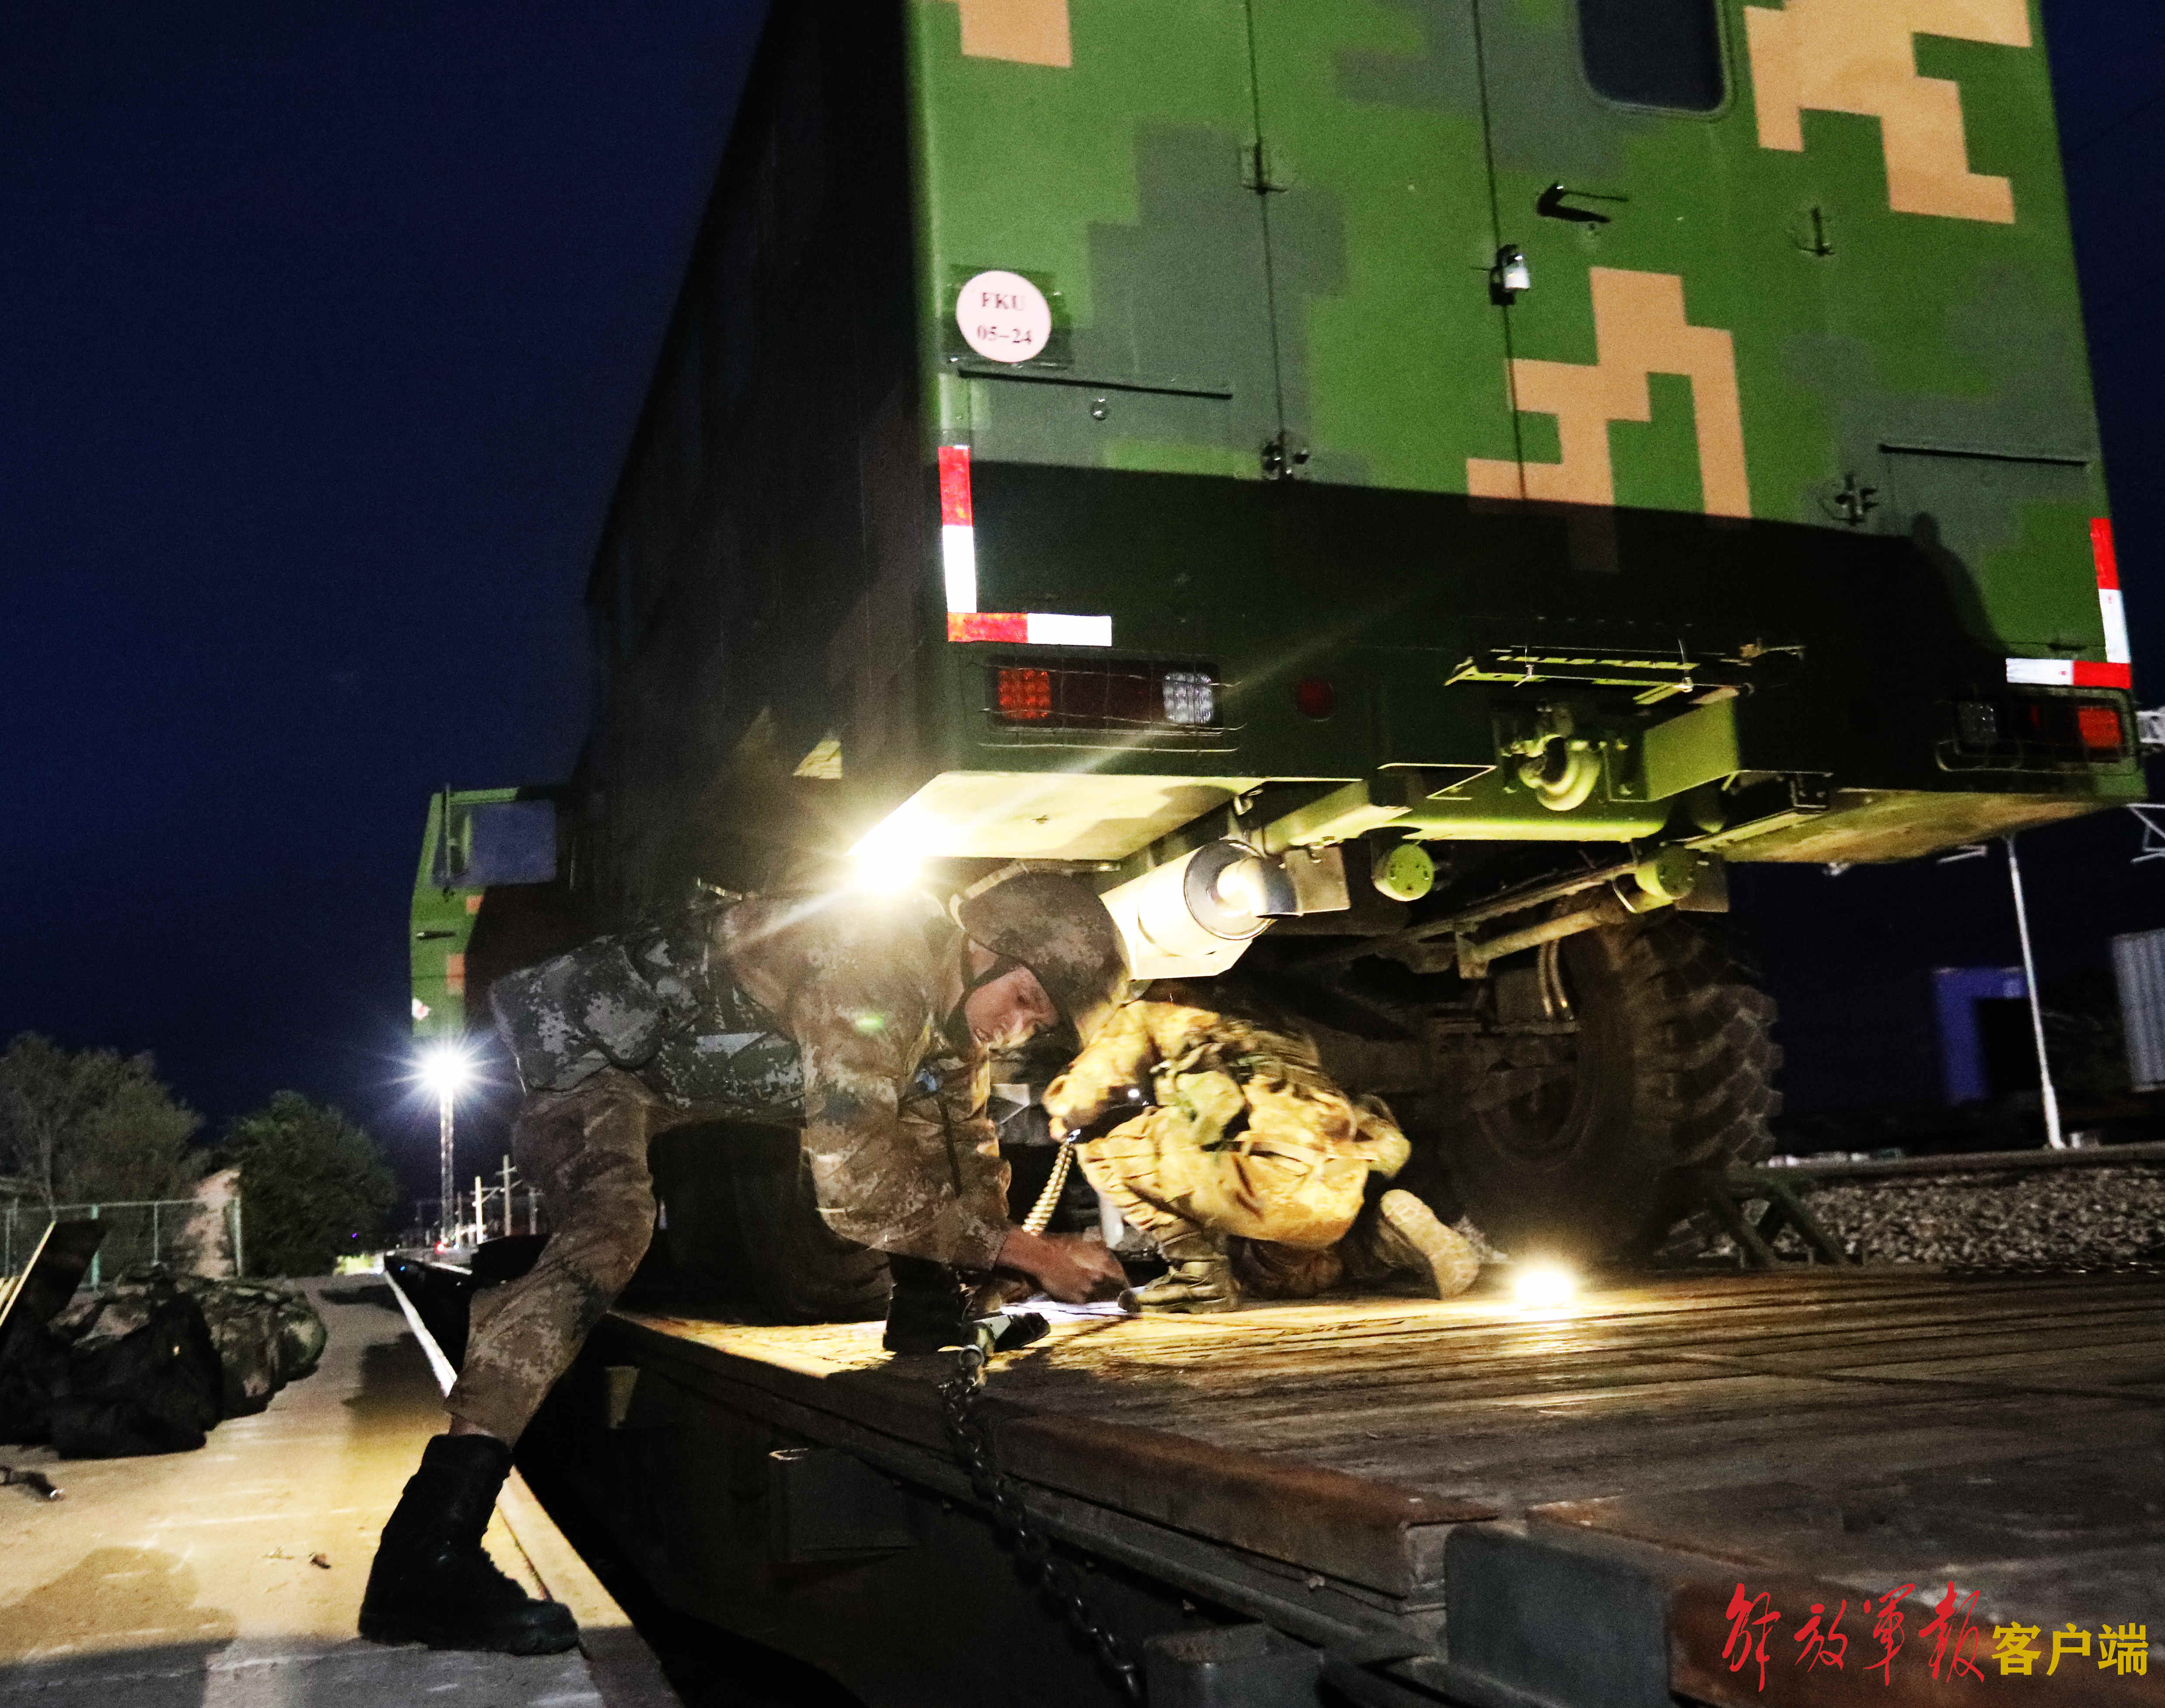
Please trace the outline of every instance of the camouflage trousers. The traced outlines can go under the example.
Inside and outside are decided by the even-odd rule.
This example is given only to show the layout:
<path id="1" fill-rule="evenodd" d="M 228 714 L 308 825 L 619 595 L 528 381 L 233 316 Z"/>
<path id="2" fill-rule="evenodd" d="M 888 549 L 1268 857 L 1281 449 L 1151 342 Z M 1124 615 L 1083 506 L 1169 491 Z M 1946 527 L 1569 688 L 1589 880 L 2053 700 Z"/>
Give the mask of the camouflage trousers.
<path id="1" fill-rule="evenodd" d="M 551 1232 L 535 1267 L 522 1277 L 474 1294 L 467 1349 L 461 1375 L 445 1401 L 449 1412 L 506 1442 L 514 1442 L 631 1278 L 649 1247 L 656 1217 L 656 1201 L 646 1154 L 653 1134 L 697 1115 L 672 1109 L 629 1073 L 604 1068 L 567 1092 L 540 1094 L 528 1104 L 514 1125 L 511 1141 L 518 1172 L 539 1187 L 549 1210 Z"/>
<path id="2" fill-rule="evenodd" d="M 1349 1108 L 1341 1096 L 1313 1099 L 1298 1089 L 1268 1088 L 1252 1081 L 1246 1090 L 1246 1125 L 1233 1137 L 1209 1142 L 1219 1125 L 1179 1105 L 1161 1106 L 1077 1147 L 1077 1158 L 1088 1180 L 1133 1225 L 1157 1241 L 1198 1230 L 1230 1238 L 1235 1271 L 1245 1290 L 1257 1297 L 1311 1297 L 1355 1276 L 1343 1243 L 1364 1205 L 1372 1174 L 1393 1174 L 1404 1160 L 1405 1141 L 1390 1124 Z"/>

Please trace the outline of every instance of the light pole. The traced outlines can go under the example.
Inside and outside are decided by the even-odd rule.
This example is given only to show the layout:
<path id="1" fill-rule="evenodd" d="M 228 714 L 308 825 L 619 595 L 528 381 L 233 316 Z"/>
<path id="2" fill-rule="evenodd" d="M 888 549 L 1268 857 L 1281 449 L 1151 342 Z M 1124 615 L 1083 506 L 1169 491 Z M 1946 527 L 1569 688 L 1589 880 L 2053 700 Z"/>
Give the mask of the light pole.
<path id="1" fill-rule="evenodd" d="M 440 1117 L 440 1230 L 448 1239 L 451 1235 L 455 1210 L 454 1135 L 454 1105 L 456 1096 L 472 1079 L 472 1062 L 463 1048 L 449 1041 L 431 1048 L 421 1058 L 419 1076 L 423 1084 L 437 1096 Z"/>

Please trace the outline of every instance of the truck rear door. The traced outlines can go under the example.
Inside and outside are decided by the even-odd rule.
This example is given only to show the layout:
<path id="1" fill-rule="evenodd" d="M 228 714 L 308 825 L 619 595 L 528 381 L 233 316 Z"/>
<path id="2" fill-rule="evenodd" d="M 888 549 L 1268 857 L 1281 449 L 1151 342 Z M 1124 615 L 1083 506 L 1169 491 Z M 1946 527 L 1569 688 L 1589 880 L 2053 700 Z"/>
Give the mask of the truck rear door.
<path id="1" fill-rule="evenodd" d="M 1507 387 L 1516 419 L 1515 456 L 1471 464 L 1469 487 L 1477 494 L 1567 503 L 1603 514 L 1616 507 L 1742 518 L 1754 514 L 1753 464 L 1739 377 L 1754 362 L 1779 361 L 1779 343 L 1755 337 L 1763 327 L 1794 335 L 1817 319 L 1788 211 L 1753 204 L 1747 166 L 1756 146 L 1749 103 L 1736 88 L 1718 0 L 1476 0 L 1499 245 L 1493 287 L 1510 358 L 1488 384 Z M 1614 528 L 1572 530 L 1578 568 L 1617 568 Z M 1751 429 L 1779 439 L 1784 424 L 1755 414 Z"/>
<path id="2" fill-rule="evenodd" d="M 2102 501 L 2043 48 L 2025 0 L 1898 7 L 1876 0 L 1476 0 L 1516 455 L 1470 465 L 1472 493 L 1584 506 L 1570 535 L 1578 568 L 1619 568 L 1619 519 L 1632 511 L 1757 519 L 1845 535 L 1893 534 L 1915 540 L 1945 583 L 1941 598 L 1973 645 L 2025 655 L 2103 645 L 2088 539 Z M 1623 521 L 1620 565 L 1641 597 L 1672 593 L 1686 607 L 1734 596 L 1738 565 L 1696 591 L 1672 583 L 1678 531 Z"/>
<path id="3" fill-rule="evenodd" d="M 1513 457 L 1513 420 L 1505 389 L 1504 320 L 1490 303 L 1488 275 L 1496 251 L 1473 0 L 1251 0 L 1258 143 L 1253 171 L 1267 234 L 1273 329 L 1288 472 L 1325 482 L 1431 493 L 1465 493 L 1469 459 Z"/>
<path id="4" fill-rule="evenodd" d="M 971 440 L 981 464 L 1256 477 L 1260 446 L 1277 430 L 1262 214 L 1243 184 L 1254 119 L 1246 0 L 1185 0 L 1175 6 L 1060 0 L 915 7 L 920 198 L 940 341 L 937 361 L 952 382 L 940 430 Z M 986 589 L 988 598 L 1102 598 L 1069 578 Z"/>

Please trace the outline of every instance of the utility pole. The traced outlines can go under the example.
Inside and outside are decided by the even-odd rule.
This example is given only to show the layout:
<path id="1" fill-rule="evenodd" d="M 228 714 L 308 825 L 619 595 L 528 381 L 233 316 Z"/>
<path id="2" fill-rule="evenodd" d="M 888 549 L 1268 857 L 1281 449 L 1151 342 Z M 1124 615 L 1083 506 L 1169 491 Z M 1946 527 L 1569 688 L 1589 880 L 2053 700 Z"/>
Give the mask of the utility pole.
<path id="1" fill-rule="evenodd" d="M 2006 849 L 2039 1071 L 2041 1098 L 2048 1147 L 2056 1149 L 2065 1147 L 2056 1091 L 2051 1072 L 2022 878 L 2013 833 L 2003 837 Z"/>
<path id="2" fill-rule="evenodd" d="M 503 1158 L 502 1176 L 502 1205 L 503 1233 L 505 1237 L 511 1237 L 514 1232 L 513 1218 L 513 1167 L 510 1157 L 507 1152 Z"/>

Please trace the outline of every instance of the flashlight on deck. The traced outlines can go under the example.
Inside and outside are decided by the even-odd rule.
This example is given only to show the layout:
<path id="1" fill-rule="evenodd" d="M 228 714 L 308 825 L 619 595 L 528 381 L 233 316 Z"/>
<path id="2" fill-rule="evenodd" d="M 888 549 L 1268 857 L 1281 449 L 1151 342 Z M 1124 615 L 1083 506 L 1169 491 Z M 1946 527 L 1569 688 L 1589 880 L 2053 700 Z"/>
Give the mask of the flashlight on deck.
<path id="1" fill-rule="evenodd" d="M 1531 1310 L 1554 1310 L 1567 1308 L 1574 1301 L 1578 1291 L 1578 1278 L 1570 1269 L 1552 1262 L 1536 1262 L 1514 1266 L 1510 1288 L 1514 1303 L 1522 1309 Z"/>

